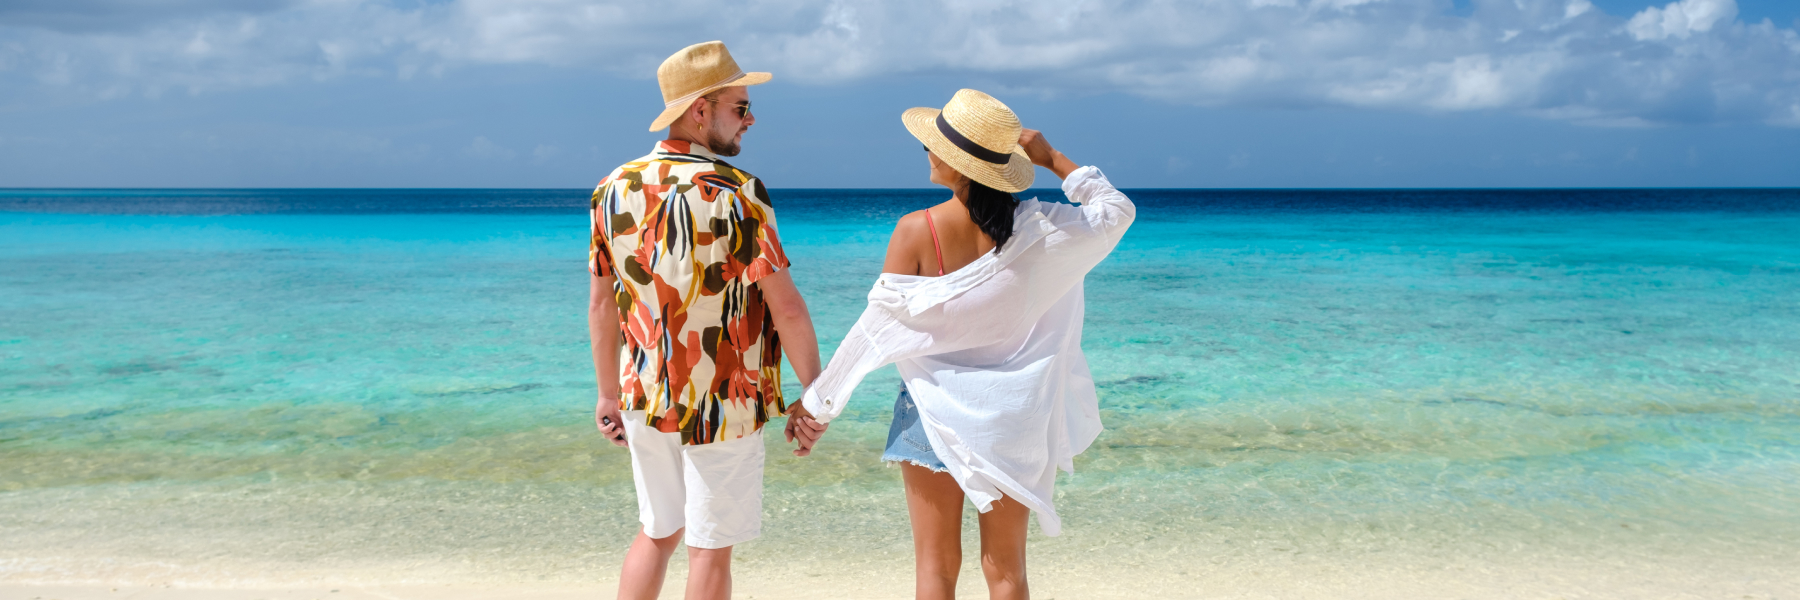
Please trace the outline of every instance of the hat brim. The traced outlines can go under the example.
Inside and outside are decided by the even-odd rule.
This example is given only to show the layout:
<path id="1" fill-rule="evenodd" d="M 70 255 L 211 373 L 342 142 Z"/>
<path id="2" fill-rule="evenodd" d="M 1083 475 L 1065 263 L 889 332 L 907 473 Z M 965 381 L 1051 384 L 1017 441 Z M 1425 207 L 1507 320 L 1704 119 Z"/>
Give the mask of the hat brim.
<path id="1" fill-rule="evenodd" d="M 752 72 L 727 82 L 704 88 L 687 101 L 666 107 L 664 111 L 653 121 L 649 129 L 652 132 L 659 131 L 667 127 L 683 114 L 692 103 L 714 91 L 728 87 L 758 85 L 772 80 L 772 74 L 765 72 Z"/>
<path id="2" fill-rule="evenodd" d="M 1031 187 L 1035 177 L 1035 169 L 1029 158 L 1020 150 L 1014 150 L 1004 165 L 992 163 L 979 159 L 960 149 L 939 131 L 936 122 L 942 109 L 920 107 L 907 110 L 902 115 L 902 120 L 908 131 L 928 148 L 940 159 L 962 174 L 991 188 L 1010 193 L 1021 192 Z"/>

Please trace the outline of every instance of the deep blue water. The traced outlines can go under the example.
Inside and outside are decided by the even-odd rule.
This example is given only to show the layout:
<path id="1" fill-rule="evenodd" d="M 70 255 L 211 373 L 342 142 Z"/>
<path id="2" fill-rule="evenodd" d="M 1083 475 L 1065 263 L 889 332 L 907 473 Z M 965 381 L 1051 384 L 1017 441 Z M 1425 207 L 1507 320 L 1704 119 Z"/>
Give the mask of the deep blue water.
<path id="1" fill-rule="evenodd" d="M 1591 212 L 1789 212 L 1800 210 L 1800 189 L 1602 189 L 1450 190 L 1428 189 L 1358 190 L 1231 190 L 1143 189 L 1128 191 L 1152 218 L 1182 218 L 1185 213 L 1371 213 L 1520 211 L 1568 213 Z M 590 190 L 504 189 L 111 189 L 81 190 L 0 188 L 0 212 L 166 215 L 487 213 L 511 214 L 552 213 L 587 210 Z M 849 214 L 876 217 L 896 216 L 908 200 L 941 194 L 931 189 L 781 189 L 771 192 L 779 210 L 801 211 L 810 216 Z M 1034 189 L 1019 195 L 1061 198 L 1060 189 Z"/>

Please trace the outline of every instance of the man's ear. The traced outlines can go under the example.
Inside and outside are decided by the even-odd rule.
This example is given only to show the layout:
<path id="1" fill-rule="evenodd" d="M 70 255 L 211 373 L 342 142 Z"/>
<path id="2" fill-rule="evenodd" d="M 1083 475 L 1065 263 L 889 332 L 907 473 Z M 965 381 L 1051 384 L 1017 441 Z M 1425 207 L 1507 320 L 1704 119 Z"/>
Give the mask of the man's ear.
<path id="1" fill-rule="evenodd" d="M 696 122 L 696 125 L 702 125 L 706 123 L 711 103 L 704 97 L 697 99 L 690 105 L 685 118 L 692 122 Z"/>

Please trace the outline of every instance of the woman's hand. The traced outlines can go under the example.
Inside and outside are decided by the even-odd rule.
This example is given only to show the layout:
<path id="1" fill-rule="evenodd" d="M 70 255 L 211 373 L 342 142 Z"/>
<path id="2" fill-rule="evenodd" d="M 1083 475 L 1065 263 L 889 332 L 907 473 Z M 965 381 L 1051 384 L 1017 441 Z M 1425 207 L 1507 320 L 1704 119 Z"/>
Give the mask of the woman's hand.
<path id="1" fill-rule="evenodd" d="M 1022 129 L 1019 144 L 1033 164 L 1049 169 L 1061 179 L 1066 179 L 1069 174 L 1076 170 L 1079 166 L 1055 149 L 1039 131 L 1031 129 Z"/>
<path id="2" fill-rule="evenodd" d="M 796 401 L 788 407 L 787 422 L 784 433 L 787 440 L 793 442 L 798 442 L 799 447 L 793 451 L 794 455 L 800 457 L 809 456 L 812 447 L 816 444 L 828 427 L 828 424 L 820 423 L 814 419 L 801 402 Z"/>

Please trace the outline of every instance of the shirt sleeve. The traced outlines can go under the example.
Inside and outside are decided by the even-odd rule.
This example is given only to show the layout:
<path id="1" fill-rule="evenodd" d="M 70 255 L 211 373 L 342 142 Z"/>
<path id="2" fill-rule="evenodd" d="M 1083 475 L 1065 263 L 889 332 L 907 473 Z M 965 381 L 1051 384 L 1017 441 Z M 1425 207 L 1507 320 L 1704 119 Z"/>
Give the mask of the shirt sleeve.
<path id="1" fill-rule="evenodd" d="M 821 423 L 829 423 L 844 410 L 854 389 L 871 372 L 893 362 L 895 358 L 873 340 L 868 330 L 882 326 L 883 316 L 877 308 L 870 306 L 853 326 L 839 345 L 822 373 L 804 392 L 801 403 L 814 419 Z"/>
<path id="2" fill-rule="evenodd" d="M 1083 166 L 1072 172 L 1062 183 L 1062 188 L 1071 201 L 1080 206 L 1081 224 L 1094 234 L 1115 240 L 1120 239 L 1135 219 L 1135 206 L 1124 194 L 1117 190 L 1097 167 Z"/>
<path id="3" fill-rule="evenodd" d="M 738 190 L 738 206 L 732 218 L 736 221 L 731 229 L 730 247 L 733 256 L 742 270 L 740 275 L 745 283 L 752 283 L 788 267 L 790 263 L 778 236 L 775 213 L 766 189 L 758 178 L 749 178 Z"/>
<path id="4" fill-rule="evenodd" d="M 897 319 L 894 312 L 905 310 L 896 297 L 882 292 L 878 281 L 877 289 L 872 291 L 870 303 L 840 343 L 823 371 L 805 391 L 800 403 L 820 422 L 828 423 L 842 412 L 855 389 L 868 374 L 889 364 L 929 354 L 951 352 L 991 342 L 992 336 L 983 335 L 990 328 L 978 327 L 960 327 L 948 330 L 941 324 L 960 320 L 958 316 L 946 315 L 941 306 L 918 316 L 919 322 L 908 324 Z M 886 296 L 886 300 L 877 300 L 876 296 Z M 1005 319 L 992 319 L 997 323 Z"/>
<path id="5" fill-rule="evenodd" d="M 850 396 L 864 377 L 893 362 L 864 330 L 877 317 L 872 310 L 862 316 L 838 344 L 829 362 L 799 401 L 817 422 L 829 423 L 844 411 L 844 405 L 850 404 Z"/>
<path id="6" fill-rule="evenodd" d="M 610 245 L 610 233 L 605 224 L 608 217 L 603 198 L 608 188 L 607 182 L 603 181 L 594 191 L 590 199 L 590 249 L 588 265 L 590 273 L 595 277 L 606 277 L 613 275 L 613 269 Z"/>

